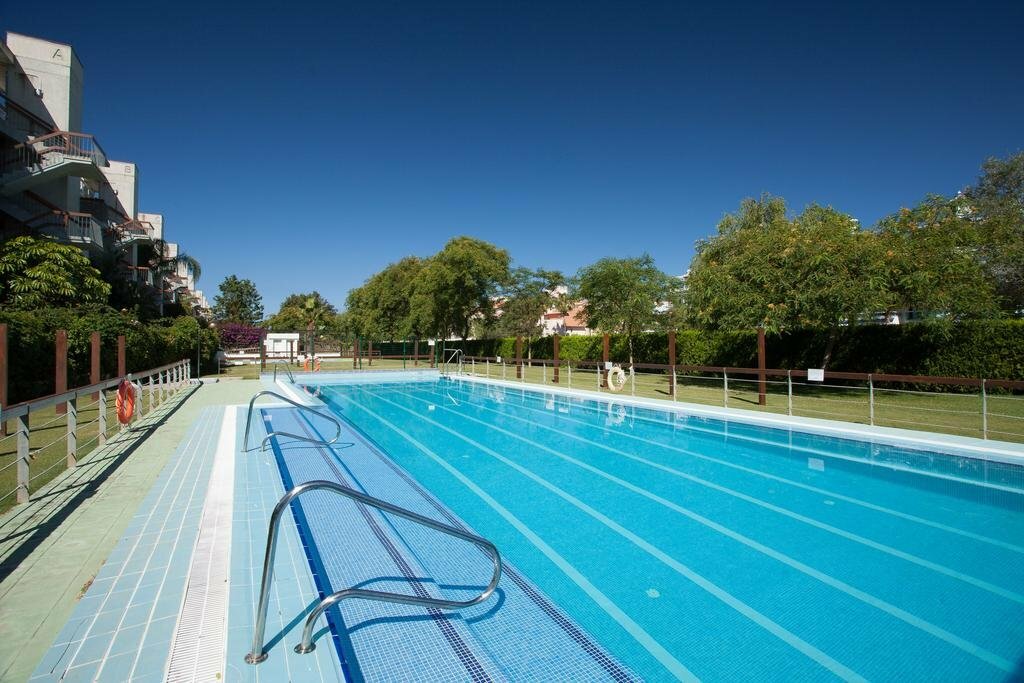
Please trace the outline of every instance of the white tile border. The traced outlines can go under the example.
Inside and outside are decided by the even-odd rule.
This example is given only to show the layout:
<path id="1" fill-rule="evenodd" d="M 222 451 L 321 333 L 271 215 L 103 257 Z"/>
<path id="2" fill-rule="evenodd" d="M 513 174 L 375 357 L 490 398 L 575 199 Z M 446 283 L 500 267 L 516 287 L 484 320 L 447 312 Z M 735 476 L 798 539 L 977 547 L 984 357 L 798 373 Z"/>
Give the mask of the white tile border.
<path id="1" fill-rule="evenodd" d="M 698 416 L 789 430 L 871 442 L 1024 466 L 1024 444 L 1020 444 L 914 430 L 865 425 L 834 420 L 773 414 L 730 408 L 722 408 L 690 403 L 638 398 L 627 395 L 582 391 L 503 380 L 489 379 L 466 375 L 450 376 L 451 381 L 467 381 L 535 392 L 555 394 L 610 403 L 640 406 L 674 414 Z"/>

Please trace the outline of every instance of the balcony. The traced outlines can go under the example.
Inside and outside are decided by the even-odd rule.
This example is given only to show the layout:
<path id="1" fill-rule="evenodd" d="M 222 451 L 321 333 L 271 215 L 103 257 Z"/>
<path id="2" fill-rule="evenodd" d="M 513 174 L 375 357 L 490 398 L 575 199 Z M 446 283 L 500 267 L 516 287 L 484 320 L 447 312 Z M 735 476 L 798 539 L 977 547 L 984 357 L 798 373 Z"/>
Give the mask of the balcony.
<path id="1" fill-rule="evenodd" d="M 103 230 L 101 224 L 90 214 L 75 212 L 53 211 L 32 220 L 29 226 L 43 234 L 51 236 L 61 241 L 99 250 L 103 250 Z"/>
<path id="2" fill-rule="evenodd" d="M 133 219 L 121 223 L 117 225 L 112 229 L 115 237 L 119 242 L 126 243 L 136 241 L 147 241 L 152 242 L 155 238 L 155 228 L 150 222 Z"/>
<path id="3" fill-rule="evenodd" d="M 9 99 L 6 94 L 0 91 L 0 131 L 17 140 L 45 135 L 55 131 L 55 126 Z"/>
<path id="4" fill-rule="evenodd" d="M 37 137 L 6 152 L 0 159 L 0 194 L 9 195 L 24 191 L 35 185 L 60 177 L 69 176 L 105 180 L 101 168 L 109 165 L 105 153 L 92 135 L 72 132 L 59 131 Z"/>
<path id="5" fill-rule="evenodd" d="M 133 266 L 125 266 L 123 271 L 121 271 L 121 275 L 126 281 L 144 285 L 153 286 L 154 282 L 154 275 L 152 269 L 147 267 Z"/>

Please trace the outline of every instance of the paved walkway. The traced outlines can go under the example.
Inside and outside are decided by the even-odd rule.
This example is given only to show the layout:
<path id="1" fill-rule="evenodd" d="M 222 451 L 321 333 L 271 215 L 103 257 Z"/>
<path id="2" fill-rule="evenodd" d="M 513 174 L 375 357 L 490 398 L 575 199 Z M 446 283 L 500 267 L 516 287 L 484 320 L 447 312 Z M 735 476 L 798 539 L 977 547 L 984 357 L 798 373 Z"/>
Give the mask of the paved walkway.
<path id="1" fill-rule="evenodd" d="M 258 382 L 238 380 L 205 385 L 172 398 L 136 428 L 122 434 L 88 456 L 78 467 L 56 478 L 32 503 L 13 509 L 0 517 L 0 681 L 26 681 L 73 611 L 76 604 L 122 535 L 169 458 L 206 406 L 244 403 L 262 386 Z"/>

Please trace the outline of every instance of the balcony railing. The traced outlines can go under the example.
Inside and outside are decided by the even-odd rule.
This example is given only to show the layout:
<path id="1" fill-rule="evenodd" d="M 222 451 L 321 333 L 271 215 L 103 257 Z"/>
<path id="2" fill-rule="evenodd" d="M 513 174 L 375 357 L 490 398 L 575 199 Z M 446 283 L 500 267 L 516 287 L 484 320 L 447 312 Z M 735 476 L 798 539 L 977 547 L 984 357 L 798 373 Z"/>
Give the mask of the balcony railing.
<path id="1" fill-rule="evenodd" d="M 150 222 L 133 219 L 116 225 L 113 229 L 116 238 L 121 241 L 130 241 L 138 239 L 153 239 L 155 235 L 155 228 Z"/>
<path id="2" fill-rule="evenodd" d="M 0 176 L 21 171 L 31 172 L 40 171 L 69 159 L 90 162 L 99 168 L 109 166 L 106 154 L 92 135 L 74 132 L 59 131 L 40 136 L 19 145 L 5 153 L 0 164 Z"/>
<path id="3" fill-rule="evenodd" d="M 124 271 L 122 271 L 122 276 L 126 281 L 152 286 L 154 283 L 154 275 L 152 269 L 147 267 L 131 266 L 126 266 Z"/>
<path id="4" fill-rule="evenodd" d="M 44 233 L 53 235 L 63 240 L 79 244 L 93 245 L 99 248 L 103 248 L 103 230 L 101 224 L 91 215 L 86 213 L 53 211 L 32 221 L 31 226 Z"/>
<path id="5" fill-rule="evenodd" d="M 31 112 L 12 101 L 4 94 L 0 92 L 0 125 L 13 137 L 18 138 L 22 136 L 33 137 L 45 135 L 54 131 L 55 127 Z"/>

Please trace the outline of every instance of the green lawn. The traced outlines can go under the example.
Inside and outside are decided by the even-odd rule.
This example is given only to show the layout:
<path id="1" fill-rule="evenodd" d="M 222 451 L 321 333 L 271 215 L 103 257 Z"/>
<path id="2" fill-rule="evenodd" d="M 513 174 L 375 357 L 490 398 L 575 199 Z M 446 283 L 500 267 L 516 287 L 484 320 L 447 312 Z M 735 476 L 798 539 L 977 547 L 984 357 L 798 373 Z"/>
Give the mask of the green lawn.
<path id="1" fill-rule="evenodd" d="M 37 491 L 67 467 L 67 415 L 57 415 L 55 406 L 30 413 L 29 426 L 30 461 L 29 468 L 29 492 Z M 17 469 L 16 464 L 17 447 L 16 420 L 7 421 L 7 436 L 0 436 L 0 513 L 16 504 Z M 99 445 L 99 402 L 90 395 L 79 400 L 77 419 L 77 458 L 81 460 Z M 116 415 L 116 387 L 105 391 L 107 401 L 106 434 L 109 439 L 117 434 L 120 427 Z M 149 394 L 143 391 L 143 407 L 148 414 L 149 406 Z M 155 396 L 154 406 L 159 405 L 159 391 Z"/>

